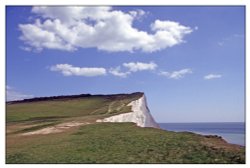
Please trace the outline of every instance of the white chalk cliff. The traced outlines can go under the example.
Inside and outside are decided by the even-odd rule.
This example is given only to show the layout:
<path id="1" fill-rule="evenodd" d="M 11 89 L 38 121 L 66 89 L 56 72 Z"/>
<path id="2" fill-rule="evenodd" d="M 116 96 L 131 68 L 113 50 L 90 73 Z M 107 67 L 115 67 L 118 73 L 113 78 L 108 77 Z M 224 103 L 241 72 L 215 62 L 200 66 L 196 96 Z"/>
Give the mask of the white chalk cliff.
<path id="1" fill-rule="evenodd" d="M 137 124 L 137 126 L 144 127 L 150 127 L 159 128 L 158 124 L 155 122 L 147 106 L 146 98 L 143 94 L 143 96 L 137 100 L 133 101 L 128 104 L 128 106 L 132 106 L 131 107 L 132 112 L 125 113 L 117 115 L 112 116 L 101 120 L 97 120 L 97 122 L 132 122 Z"/>

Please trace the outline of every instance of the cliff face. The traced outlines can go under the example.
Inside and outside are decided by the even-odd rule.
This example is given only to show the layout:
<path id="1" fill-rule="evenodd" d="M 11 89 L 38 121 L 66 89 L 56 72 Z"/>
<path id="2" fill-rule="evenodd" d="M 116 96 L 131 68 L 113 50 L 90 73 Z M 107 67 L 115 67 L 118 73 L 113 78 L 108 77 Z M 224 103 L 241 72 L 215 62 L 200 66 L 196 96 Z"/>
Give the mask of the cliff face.
<path id="1" fill-rule="evenodd" d="M 159 128 L 159 126 L 154 120 L 147 106 L 147 103 L 145 95 L 143 93 L 143 96 L 137 100 L 133 101 L 128 104 L 128 106 L 131 106 L 132 112 L 116 115 L 106 118 L 105 118 L 101 120 L 97 120 L 97 122 L 133 122 L 137 124 L 137 126 L 144 127 L 150 127 Z"/>

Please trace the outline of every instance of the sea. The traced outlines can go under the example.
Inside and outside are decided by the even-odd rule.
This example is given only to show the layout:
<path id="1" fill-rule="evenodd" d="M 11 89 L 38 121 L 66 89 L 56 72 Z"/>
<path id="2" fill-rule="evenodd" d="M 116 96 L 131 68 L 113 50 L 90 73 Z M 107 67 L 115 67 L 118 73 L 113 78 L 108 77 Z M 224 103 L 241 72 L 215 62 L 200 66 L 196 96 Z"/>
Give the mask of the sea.
<path id="1" fill-rule="evenodd" d="M 185 131 L 192 132 L 204 135 L 216 135 L 220 136 L 229 143 L 234 144 L 245 146 L 245 123 L 243 122 L 224 122 L 222 123 L 159 123 L 160 127 L 165 130 L 179 132 Z"/>

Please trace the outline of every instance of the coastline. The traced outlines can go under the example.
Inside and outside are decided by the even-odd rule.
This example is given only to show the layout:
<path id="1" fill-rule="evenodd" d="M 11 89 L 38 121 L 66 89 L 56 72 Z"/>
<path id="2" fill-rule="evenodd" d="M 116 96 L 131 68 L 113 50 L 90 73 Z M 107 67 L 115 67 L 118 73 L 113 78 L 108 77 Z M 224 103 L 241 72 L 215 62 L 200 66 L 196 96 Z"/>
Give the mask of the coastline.
<path id="1" fill-rule="evenodd" d="M 226 141 L 231 144 L 237 144 L 235 145 L 245 146 L 246 143 L 245 138 L 245 123 L 243 122 L 195 122 L 193 123 L 158 123 L 163 130 L 178 132 L 190 132 L 206 136 L 207 135 L 216 135 L 221 137 Z"/>

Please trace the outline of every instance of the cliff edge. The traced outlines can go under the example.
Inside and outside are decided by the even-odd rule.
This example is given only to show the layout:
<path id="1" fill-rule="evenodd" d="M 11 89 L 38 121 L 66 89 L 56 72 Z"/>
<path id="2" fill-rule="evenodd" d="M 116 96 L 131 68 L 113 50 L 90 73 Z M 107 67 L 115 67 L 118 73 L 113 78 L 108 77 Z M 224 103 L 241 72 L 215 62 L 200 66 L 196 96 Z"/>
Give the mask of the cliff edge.
<path id="1" fill-rule="evenodd" d="M 122 164 L 127 163 L 150 163 L 159 164 L 166 163 L 170 164 L 197 163 L 218 163 L 222 164 L 229 163 L 245 163 L 245 147 L 228 143 L 219 137 L 209 135 L 205 136 L 189 132 L 176 132 L 159 129 L 157 124 L 151 115 L 147 106 L 146 96 L 141 92 L 127 94 L 99 95 L 82 94 L 78 95 L 43 97 L 9 102 L 6 103 L 6 163 L 16 164 L 25 163 L 33 164 L 35 163 L 58 164 L 101 163 L 113 164 L 116 163 Z M 144 127 L 155 127 L 149 129 Z"/>
<path id="2" fill-rule="evenodd" d="M 132 112 L 125 113 L 117 115 L 112 116 L 107 118 L 102 119 L 98 119 L 97 122 L 132 122 L 137 124 L 137 126 L 144 127 L 149 127 L 160 128 L 158 124 L 154 121 L 154 119 L 150 113 L 150 112 L 147 106 L 147 103 L 145 95 L 143 94 L 140 98 L 134 101 L 130 102 L 127 106 L 131 106 L 131 108 Z"/>

